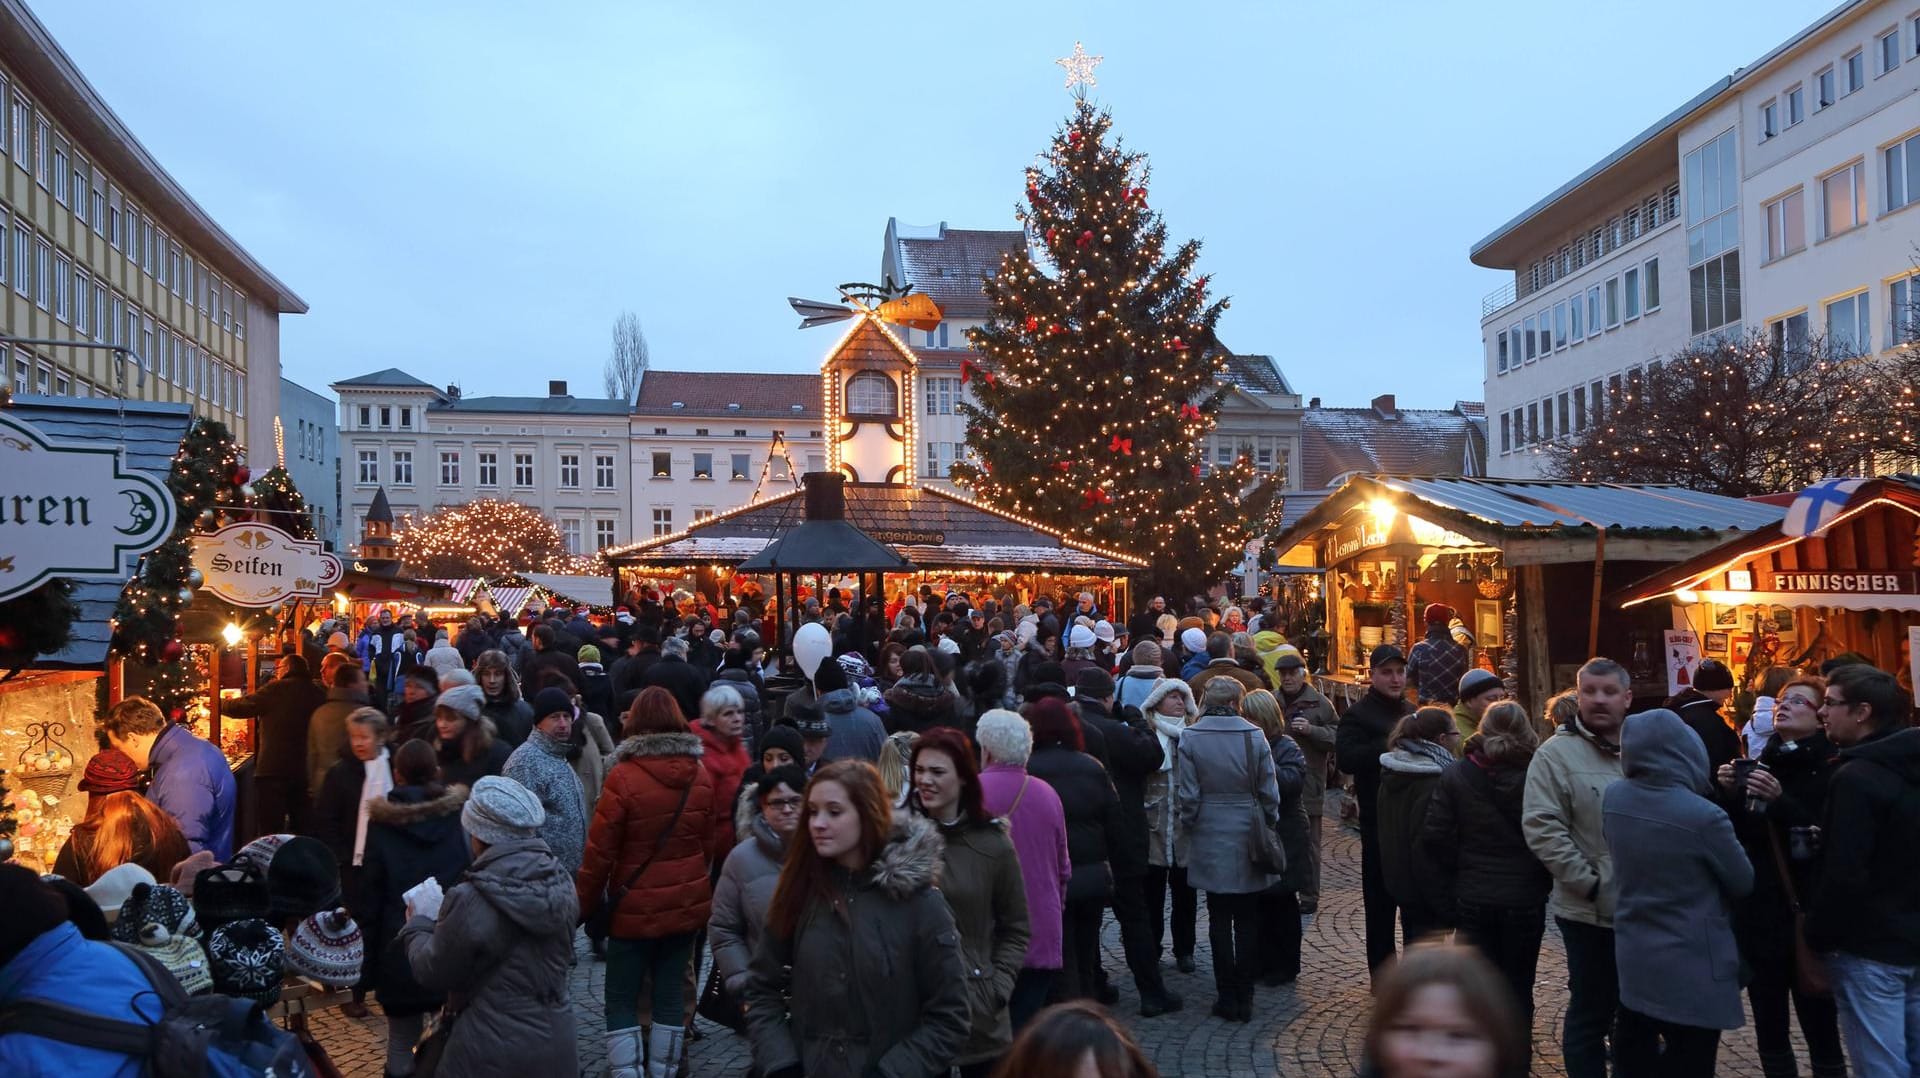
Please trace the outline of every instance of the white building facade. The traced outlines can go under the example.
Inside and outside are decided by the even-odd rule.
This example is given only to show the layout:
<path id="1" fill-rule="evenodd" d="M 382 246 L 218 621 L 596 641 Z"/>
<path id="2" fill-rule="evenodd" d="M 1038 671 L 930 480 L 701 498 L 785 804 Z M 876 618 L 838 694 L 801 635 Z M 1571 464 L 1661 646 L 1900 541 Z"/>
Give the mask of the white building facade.
<path id="1" fill-rule="evenodd" d="M 1863 355 L 1880 353 L 1910 334 L 1920 233 L 1920 96 L 1920 12 L 1907 0 L 1842 5 L 1759 60 L 1721 80 L 1473 247 L 1474 264 L 1512 271 L 1515 279 L 1482 301 L 1490 473 L 1501 478 L 1544 475 L 1546 444 L 1593 426 L 1613 398 L 1635 392 L 1649 365 L 1709 335 L 1764 332 L 1786 342 L 1819 335 Z"/>
<path id="2" fill-rule="evenodd" d="M 821 425 L 821 385 L 818 375 L 798 374 L 648 370 L 644 374 L 627 422 L 633 529 L 622 537 L 621 543 L 670 534 L 754 499 L 792 491 L 803 473 L 826 468 Z"/>

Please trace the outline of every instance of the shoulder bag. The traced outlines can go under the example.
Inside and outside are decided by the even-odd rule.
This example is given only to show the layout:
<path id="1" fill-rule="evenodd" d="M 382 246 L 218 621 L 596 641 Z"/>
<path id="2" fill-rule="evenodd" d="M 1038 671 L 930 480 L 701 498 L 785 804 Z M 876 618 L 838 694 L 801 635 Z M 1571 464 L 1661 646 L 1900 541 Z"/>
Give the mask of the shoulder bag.
<path id="1" fill-rule="evenodd" d="M 623 884 L 605 899 L 584 923 L 586 934 L 596 942 L 609 938 L 613 914 L 629 892 L 662 851 L 667 840 L 673 832 L 689 798 L 693 782 L 683 789 L 672 816 L 658 837 L 650 854 L 630 875 Z"/>
<path id="2" fill-rule="evenodd" d="M 1271 875 L 1283 875 L 1287 868 L 1287 858 L 1282 840 L 1275 829 L 1267 825 L 1258 797 L 1257 759 L 1252 738 L 1256 736 L 1255 732 L 1248 732 L 1244 743 L 1250 793 L 1253 799 L 1249 807 L 1250 829 L 1248 840 L 1248 854 L 1250 862 L 1257 871 Z"/>
<path id="3" fill-rule="evenodd" d="M 1777 827 L 1769 820 L 1763 824 L 1767 830 L 1775 864 L 1779 873 L 1785 897 L 1793 917 L 1794 970 L 1795 986 L 1802 995 L 1830 998 L 1834 992 L 1826 959 L 1807 944 L 1805 930 L 1806 914 L 1799 900 L 1788 860 L 1784 854 Z"/>

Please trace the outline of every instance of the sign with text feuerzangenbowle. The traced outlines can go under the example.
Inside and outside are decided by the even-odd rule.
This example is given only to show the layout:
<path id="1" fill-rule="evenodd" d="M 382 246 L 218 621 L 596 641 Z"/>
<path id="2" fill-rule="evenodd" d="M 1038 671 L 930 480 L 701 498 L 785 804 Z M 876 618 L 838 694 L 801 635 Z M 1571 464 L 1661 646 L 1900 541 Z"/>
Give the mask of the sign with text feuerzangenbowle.
<path id="1" fill-rule="evenodd" d="M 234 523 L 208 534 L 193 537 L 192 564 L 204 575 L 203 589 L 234 605 L 253 608 L 270 607 L 292 598 L 319 598 L 343 576 L 340 559 L 324 551 L 319 541 L 299 540 L 276 527 L 253 523 Z"/>
<path id="2" fill-rule="evenodd" d="M 0 412 L 0 601 L 10 599 L 55 578 L 123 580 L 130 574 L 123 559 L 157 548 L 172 533 L 176 501 L 160 479 L 125 467 L 119 446 L 55 443 L 23 419 Z"/>

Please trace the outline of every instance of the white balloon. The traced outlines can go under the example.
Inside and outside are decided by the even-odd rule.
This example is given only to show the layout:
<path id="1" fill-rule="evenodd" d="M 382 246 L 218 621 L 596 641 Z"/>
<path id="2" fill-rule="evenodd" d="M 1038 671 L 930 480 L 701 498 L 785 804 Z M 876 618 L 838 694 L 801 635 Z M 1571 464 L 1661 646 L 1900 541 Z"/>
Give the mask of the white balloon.
<path id="1" fill-rule="evenodd" d="M 800 627 L 795 634 L 792 645 L 793 654 L 802 674 L 811 680 L 822 662 L 828 658 L 832 650 L 831 636 L 826 628 L 818 623 L 810 623 Z"/>

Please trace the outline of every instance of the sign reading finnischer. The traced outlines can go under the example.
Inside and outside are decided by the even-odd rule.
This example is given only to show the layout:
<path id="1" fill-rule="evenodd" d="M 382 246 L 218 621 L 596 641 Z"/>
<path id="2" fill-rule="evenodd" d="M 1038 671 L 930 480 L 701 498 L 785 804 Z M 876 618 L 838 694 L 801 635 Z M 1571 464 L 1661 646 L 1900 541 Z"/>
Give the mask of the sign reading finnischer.
<path id="1" fill-rule="evenodd" d="M 56 577 L 115 580 L 129 576 L 124 557 L 152 550 L 172 534 L 175 500 L 161 481 L 145 473 L 123 469 L 120 447 L 52 443 L 34 426 L 17 417 L 0 412 L 0 601 L 12 598 Z"/>
<path id="2" fill-rule="evenodd" d="M 1912 571 L 1816 570 L 1775 572 L 1769 574 L 1765 590 L 1786 593 L 1920 594 L 1920 575 Z"/>

